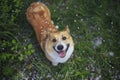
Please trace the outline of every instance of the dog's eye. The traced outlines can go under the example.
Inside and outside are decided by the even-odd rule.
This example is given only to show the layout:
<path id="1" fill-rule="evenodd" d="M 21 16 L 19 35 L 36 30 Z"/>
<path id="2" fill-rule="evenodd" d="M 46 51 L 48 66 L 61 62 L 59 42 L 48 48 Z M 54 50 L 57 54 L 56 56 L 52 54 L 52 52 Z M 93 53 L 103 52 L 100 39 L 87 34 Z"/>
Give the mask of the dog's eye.
<path id="1" fill-rule="evenodd" d="M 68 39 L 64 36 L 63 35 L 62 40 L 65 40 Z"/>
<path id="2" fill-rule="evenodd" d="M 53 42 L 56 42 L 57 40 L 55 38 L 51 41 Z"/>

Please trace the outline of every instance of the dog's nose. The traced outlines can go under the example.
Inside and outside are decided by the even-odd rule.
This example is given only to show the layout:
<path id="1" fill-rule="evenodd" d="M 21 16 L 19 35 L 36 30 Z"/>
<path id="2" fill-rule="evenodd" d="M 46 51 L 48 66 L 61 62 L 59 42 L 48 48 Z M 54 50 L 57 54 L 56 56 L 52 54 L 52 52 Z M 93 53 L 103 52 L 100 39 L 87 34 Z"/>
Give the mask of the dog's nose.
<path id="1" fill-rule="evenodd" d="M 63 50 L 63 45 L 58 45 L 57 48 L 59 50 Z"/>

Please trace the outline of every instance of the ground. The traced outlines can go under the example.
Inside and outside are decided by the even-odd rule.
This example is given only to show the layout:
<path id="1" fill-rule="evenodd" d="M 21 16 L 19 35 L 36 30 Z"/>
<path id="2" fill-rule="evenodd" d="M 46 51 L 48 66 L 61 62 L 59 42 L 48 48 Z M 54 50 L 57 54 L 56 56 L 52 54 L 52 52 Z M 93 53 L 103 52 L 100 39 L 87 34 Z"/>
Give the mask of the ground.
<path id="1" fill-rule="evenodd" d="M 60 79 L 67 80 L 119 80 L 120 78 L 120 61 L 120 49 L 120 42 L 119 38 L 120 32 L 120 4 L 119 6 L 120 1 L 118 0 L 89 0 L 91 1 L 85 0 L 55 0 L 51 1 L 47 0 L 40 0 L 48 6 L 51 12 L 52 20 L 53 20 L 55 25 L 59 26 L 60 30 L 64 29 L 64 26 L 69 25 L 70 30 L 75 44 L 75 49 L 73 54 L 74 54 L 73 58 L 64 64 L 60 64 L 56 67 L 53 67 L 50 62 L 46 59 L 38 43 L 33 29 L 29 23 L 27 22 L 25 13 L 27 8 L 32 2 L 37 1 L 35 0 L 29 0 L 23 1 L 19 0 L 15 0 L 12 2 L 7 1 L 9 0 L 2 0 L 0 4 L 0 14 L 1 12 L 0 19 L 0 45 L 0 69 L 2 73 L 0 73 L 0 78 L 3 80 L 22 80 L 24 79 L 29 80 L 33 79 L 34 80 L 62 80 Z"/>

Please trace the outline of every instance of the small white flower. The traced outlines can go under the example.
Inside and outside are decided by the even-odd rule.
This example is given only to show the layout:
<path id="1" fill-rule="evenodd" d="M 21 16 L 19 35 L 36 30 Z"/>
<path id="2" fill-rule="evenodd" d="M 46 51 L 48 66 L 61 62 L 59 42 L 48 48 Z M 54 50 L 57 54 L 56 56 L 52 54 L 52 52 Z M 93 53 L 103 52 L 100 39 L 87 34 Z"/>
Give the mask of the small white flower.
<path id="1" fill-rule="evenodd" d="M 113 26 L 113 21 L 111 23 Z"/>
<path id="2" fill-rule="evenodd" d="M 83 21 L 83 19 L 79 19 L 82 21 Z"/>
<path id="3" fill-rule="evenodd" d="M 77 22 L 77 20 L 74 20 L 74 22 Z"/>
<path id="4" fill-rule="evenodd" d="M 96 80 L 100 80 L 101 79 L 101 75 L 99 75 L 99 76 L 94 79 Z"/>
<path id="5" fill-rule="evenodd" d="M 69 9 L 69 7 L 66 7 L 66 9 Z"/>
<path id="6" fill-rule="evenodd" d="M 107 16 L 110 14 L 106 13 Z"/>
<path id="7" fill-rule="evenodd" d="M 110 57 L 111 56 L 114 56 L 114 53 L 113 52 L 109 52 Z"/>
<path id="8" fill-rule="evenodd" d="M 78 16 L 78 14 L 75 15 Z"/>
<path id="9" fill-rule="evenodd" d="M 58 25 L 55 26 L 58 30 L 59 26 Z"/>

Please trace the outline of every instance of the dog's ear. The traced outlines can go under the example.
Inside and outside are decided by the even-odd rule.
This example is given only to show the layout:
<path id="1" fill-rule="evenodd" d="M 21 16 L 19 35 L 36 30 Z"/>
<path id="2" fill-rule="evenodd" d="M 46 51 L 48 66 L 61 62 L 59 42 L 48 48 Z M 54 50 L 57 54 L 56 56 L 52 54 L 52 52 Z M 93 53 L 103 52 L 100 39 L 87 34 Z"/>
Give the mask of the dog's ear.
<path id="1" fill-rule="evenodd" d="M 66 30 L 69 34 L 70 32 L 68 25 L 67 25 L 65 29 L 65 32 Z"/>

